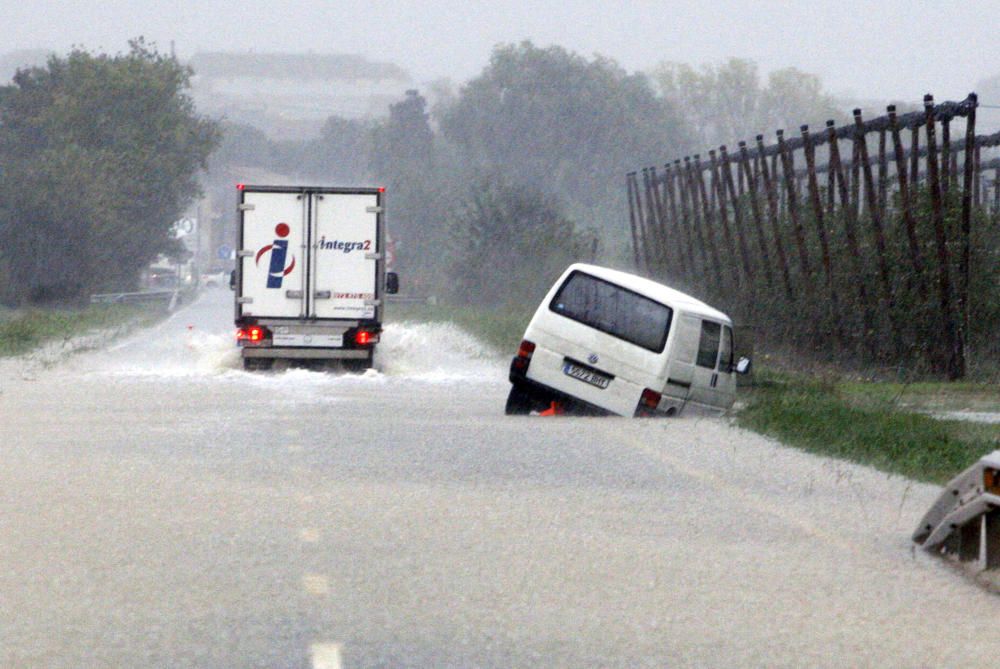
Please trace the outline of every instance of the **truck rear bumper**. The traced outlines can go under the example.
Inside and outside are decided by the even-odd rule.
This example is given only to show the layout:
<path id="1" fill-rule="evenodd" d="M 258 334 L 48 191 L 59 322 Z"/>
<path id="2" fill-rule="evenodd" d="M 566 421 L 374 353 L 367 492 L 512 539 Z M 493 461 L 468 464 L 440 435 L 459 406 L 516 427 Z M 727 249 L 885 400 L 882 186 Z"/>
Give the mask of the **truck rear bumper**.
<path id="1" fill-rule="evenodd" d="M 251 347 L 247 346 L 242 348 L 242 358 L 309 359 L 367 359 L 372 353 L 372 349 L 334 349 L 312 348 L 276 347 Z"/>

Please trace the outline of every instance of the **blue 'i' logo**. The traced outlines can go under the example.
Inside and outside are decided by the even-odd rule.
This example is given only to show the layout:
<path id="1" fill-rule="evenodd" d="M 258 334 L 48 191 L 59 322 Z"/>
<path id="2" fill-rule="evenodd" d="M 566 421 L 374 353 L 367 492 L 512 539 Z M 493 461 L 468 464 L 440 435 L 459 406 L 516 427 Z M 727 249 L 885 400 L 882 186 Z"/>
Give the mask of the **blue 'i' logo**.
<path id="1" fill-rule="evenodd" d="M 267 245 L 259 250 L 256 255 L 255 263 L 259 265 L 259 260 L 264 253 L 271 252 L 266 288 L 281 288 L 284 276 L 288 275 L 295 268 L 295 259 L 293 255 L 290 265 L 285 267 L 288 245 L 287 237 L 290 231 L 288 224 L 283 222 L 276 225 L 275 232 L 277 237 L 272 244 Z"/>

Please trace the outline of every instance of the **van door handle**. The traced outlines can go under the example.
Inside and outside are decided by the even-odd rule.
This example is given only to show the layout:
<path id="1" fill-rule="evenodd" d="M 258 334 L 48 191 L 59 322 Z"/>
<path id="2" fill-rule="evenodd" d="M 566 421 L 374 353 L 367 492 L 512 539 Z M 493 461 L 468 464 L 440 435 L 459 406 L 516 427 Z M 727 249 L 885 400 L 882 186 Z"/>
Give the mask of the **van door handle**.
<path id="1" fill-rule="evenodd" d="M 300 290 L 286 290 L 286 298 L 293 299 L 301 299 L 304 293 Z"/>
<path id="2" fill-rule="evenodd" d="M 314 292 L 314 299 L 330 299 L 333 293 L 329 290 L 318 290 Z"/>

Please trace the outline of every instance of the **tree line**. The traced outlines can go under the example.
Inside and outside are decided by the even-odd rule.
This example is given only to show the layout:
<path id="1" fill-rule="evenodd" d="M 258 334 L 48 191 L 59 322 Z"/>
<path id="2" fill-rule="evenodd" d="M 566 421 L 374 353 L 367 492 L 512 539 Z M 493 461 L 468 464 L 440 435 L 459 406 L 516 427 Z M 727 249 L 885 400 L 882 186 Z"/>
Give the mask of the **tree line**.
<path id="1" fill-rule="evenodd" d="M 197 194 L 202 180 L 224 210 L 232 200 L 232 183 L 248 178 L 340 185 L 377 183 L 389 187 L 390 229 L 398 244 L 397 263 L 414 291 L 492 306 L 535 300 L 565 263 L 581 259 L 626 266 L 631 248 L 620 176 L 630 166 L 689 150 L 706 137 L 728 131 L 734 95 L 760 119 L 793 112 L 774 101 L 793 99 L 792 108 L 825 110 L 832 104 L 812 76 L 791 69 L 762 80 L 753 62 L 736 60 L 701 69 L 665 63 L 649 74 L 629 73 L 612 60 L 598 56 L 587 58 L 557 46 L 543 48 L 527 42 L 497 46 L 481 73 L 461 86 L 434 85 L 431 106 L 419 90 L 410 91 L 380 120 L 329 118 L 319 137 L 304 141 L 273 139 L 253 127 L 208 120 L 198 114 L 189 95 L 191 70 L 139 39 L 124 53 L 109 56 L 79 49 L 18 72 L 0 94 L 0 300 L 8 304 L 80 301 L 93 292 L 134 289 L 142 269 L 160 254 L 182 254 L 169 229 Z"/>
<path id="2" fill-rule="evenodd" d="M 91 293 L 135 289 L 142 270 L 160 254 L 178 254 L 182 251 L 169 229 L 199 192 L 198 173 L 221 136 L 217 124 L 198 115 L 188 94 L 191 71 L 138 38 L 131 42 L 127 52 L 114 55 L 96 54 L 77 47 L 65 56 L 51 56 L 45 65 L 18 70 L 10 85 L 0 88 L 0 302 L 11 305 L 84 302 Z"/>

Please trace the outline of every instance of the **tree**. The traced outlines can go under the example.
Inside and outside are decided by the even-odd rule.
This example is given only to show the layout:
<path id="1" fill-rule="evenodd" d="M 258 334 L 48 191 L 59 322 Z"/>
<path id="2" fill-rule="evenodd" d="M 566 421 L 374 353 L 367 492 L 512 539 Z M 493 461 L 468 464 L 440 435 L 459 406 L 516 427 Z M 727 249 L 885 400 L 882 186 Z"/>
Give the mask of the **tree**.
<path id="1" fill-rule="evenodd" d="M 446 170 L 438 166 L 435 136 L 430 126 L 426 100 L 417 90 L 408 90 L 402 100 L 390 106 L 388 119 L 374 128 L 372 133 L 370 166 L 377 182 L 387 186 L 390 229 L 398 245 L 397 268 L 406 275 L 409 286 L 416 286 L 416 292 L 436 291 L 444 277 L 441 271 L 446 230 L 445 222 L 455 187 Z"/>
<path id="2" fill-rule="evenodd" d="M 574 225 L 542 190 L 513 184 L 497 177 L 478 179 L 454 211 L 450 225 L 450 296 L 457 302 L 489 307 L 505 307 L 539 300 L 559 273 L 586 253 L 589 245 L 585 237 L 576 232 Z"/>
<path id="3" fill-rule="evenodd" d="M 768 134 L 777 129 L 796 130 L 804 123 L 821 129 L 827 119 L 842 117 L 835 100 L 823 91 L 818 77 L 793 68 L 778 70 L 769 74 L 766 86 L 762 85 L 757 64 L 750 60 L 731 58 L 721 65 L 704 65 L 697 69 L 688 64 L 665 62 L 654 68 L 652 77 L 661 95 L 673 103 L 691 126 L 700 150 L 751 139 L 758 134 Z"/>
<path id="4" fill-rule="evenodd" d="M 197 174 L 219 137 L 215 124 L 197 116 L 187 92 L 191 72 L 171 57 L 162 56 L 139 39 L 131 42 L 129 53 L 110 56 L 77 49 L 65 57 L 52 56 L 46 66 L 18 71 L 11 86 L 0 89 L 0 198 L 5 204 L 0 213 L 0 246 L 9 275 L 6 300 L 17 303 L 83 299 L 89 293 L 107 289 L 125 289 L 135 285 L 141 270 L 159 254 L 177 250 L 169 228 L 198 193 Z"/>
<path id="5" fill-rule="evenodd" d="M 671 102 L 658 98 L 644 74 L 628 74 L 611 60 L 599 56 L 589 60 L 559 47 L 538 48 L 530 42 L 496 47 L 484 72 L 461 88 L 458 99 L 442 111 L 440 122 L 442 133 L 453 146 L 466 172 L 497 172 L 512 183 L 559 195 L 575 218 L 608 231 L 608 236 L 622 236 L 624 203 L 623 174 L 637 166 L 656 164 L 688 147 L 686 131 Z"/>

